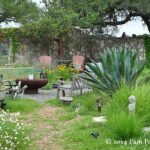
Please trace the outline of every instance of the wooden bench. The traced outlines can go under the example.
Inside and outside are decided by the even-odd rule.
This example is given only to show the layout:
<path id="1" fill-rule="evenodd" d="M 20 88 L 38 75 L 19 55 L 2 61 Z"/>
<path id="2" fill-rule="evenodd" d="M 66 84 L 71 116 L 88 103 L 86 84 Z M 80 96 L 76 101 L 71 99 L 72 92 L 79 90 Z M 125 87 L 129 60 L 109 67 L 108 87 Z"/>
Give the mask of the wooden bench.
<path id="1" fill-rule="evenodd" d="M 59 96 L 59 100 L 63 101 L 64 103 L 68 103 L 68 104 L 72 102 L 73 101 L 73 97 L 68 97 L 70 96 L 66 97 L 67 96 L 63 97 L 64 96 L 60 97 Z"/>

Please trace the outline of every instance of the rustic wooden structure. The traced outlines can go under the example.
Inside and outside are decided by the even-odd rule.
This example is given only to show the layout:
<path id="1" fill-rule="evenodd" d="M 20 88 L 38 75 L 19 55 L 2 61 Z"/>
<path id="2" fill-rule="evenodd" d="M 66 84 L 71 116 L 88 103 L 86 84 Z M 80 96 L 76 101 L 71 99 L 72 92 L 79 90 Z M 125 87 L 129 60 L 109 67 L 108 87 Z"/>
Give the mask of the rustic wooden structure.
<path id="1" fill-rule="evenodd" d="M 83 89 L 87 88 L 87 86 L 84 79 L 82 79 L 82 75 L 81 74 L 79 75 L 75 75 L 72 77 L 72 81 L 68 83 L 66 83 L 62 81 L 60 81 L 60 82 L 57 89 L 57 97 L 58 99 L 64 101 L 62 102 L 66 102 L 68 103 L 73 101 L 73 96 L 72 98 L 73 94 L 73 91 L 78 90 L 80 91 L 80 95 L 82 95 L 83 91 Z M 68 93 L 66 93 L 66 90 L 68 90 Z M 68 94 L 69 94 L 69 96 L 65 95 Z M 61 91 L 62 93 L 62 94 L 60 93 Z"/>

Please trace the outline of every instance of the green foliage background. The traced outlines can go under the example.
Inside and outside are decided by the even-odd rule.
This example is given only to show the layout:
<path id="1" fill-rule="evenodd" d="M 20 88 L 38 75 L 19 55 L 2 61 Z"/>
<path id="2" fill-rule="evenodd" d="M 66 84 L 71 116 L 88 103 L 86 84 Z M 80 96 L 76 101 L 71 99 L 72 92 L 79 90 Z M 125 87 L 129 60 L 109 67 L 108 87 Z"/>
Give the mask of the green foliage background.
<path id="1" fill-rule="evenodd" d="M 150 68 L 150 36 L 149 38 L 148 36 L 144 38 L 145 54 L 146 54 L 147 65 L 147 68 Z"/>

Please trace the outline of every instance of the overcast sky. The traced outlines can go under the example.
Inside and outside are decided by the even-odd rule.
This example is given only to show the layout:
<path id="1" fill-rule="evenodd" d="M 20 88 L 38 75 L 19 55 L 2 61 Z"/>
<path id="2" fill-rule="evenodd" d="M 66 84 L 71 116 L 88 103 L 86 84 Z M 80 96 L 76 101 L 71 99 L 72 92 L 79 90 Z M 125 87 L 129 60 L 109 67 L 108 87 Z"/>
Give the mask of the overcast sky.
<path id="1" fill-rule="evenodd" d="M 123 32 L 126 32 L 126 34 L 131 36 L 133 34 L 140 35 L 145 34 L 149 34 L 149 32 L 146 25 L 143 25 L 143 23 L 140 18 L 135 21 L 132 21 L 120 26 L 119 25 L 119 29 L 120 29 L 118 34 L 117 35 L 117 36 L 121 36 Z"/>
<path id="2" fill-rule="evenodd" d="M 117 36 L 121 36 L 123 32 L 126 32 L 126 34 L 132 36 L 132 34 L 140 35 L 145 34 L 149 34 L 147 27 L 148 26 L 143 26 L 143 23 L 139 17 L 136 21 L 132 21 L 120 26 L 119 27 L 119 33 L 118 31 Z M 1 24 L 1 27 L 8 27 L 13 26 L 11 27 L 19 26 L 13 23 L 7 24 L 2 23 L 4 24 Z M 40 6 L 42 6 L 40 2 L 42 0 L 31 0 L 35 2 Z"/>

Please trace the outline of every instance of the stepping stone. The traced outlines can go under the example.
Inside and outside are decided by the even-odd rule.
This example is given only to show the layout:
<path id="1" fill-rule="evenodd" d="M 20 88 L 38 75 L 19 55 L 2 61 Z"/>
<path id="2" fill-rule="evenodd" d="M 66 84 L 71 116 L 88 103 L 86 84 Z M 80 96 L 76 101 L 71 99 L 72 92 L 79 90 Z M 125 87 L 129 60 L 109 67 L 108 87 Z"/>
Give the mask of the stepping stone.
<path id="1" fill-rule="evenodd" d="M 64 102 L 69 103 L 73 101 L 73 97 L 61 97 L 58 99 Z"/>
<path id="2" fill-rule="evenodd" d="M 150 127 L 144 127 L 143 130 L 143 132 L 148 132 L 146 133 L 150 132 Z"/>
<path id="3" fill-rule="evenodd" d="M 97 117 L 93 117 L 93 122 L 104 123 L 107 121 L 105 116 L 101 116 Z"/>

